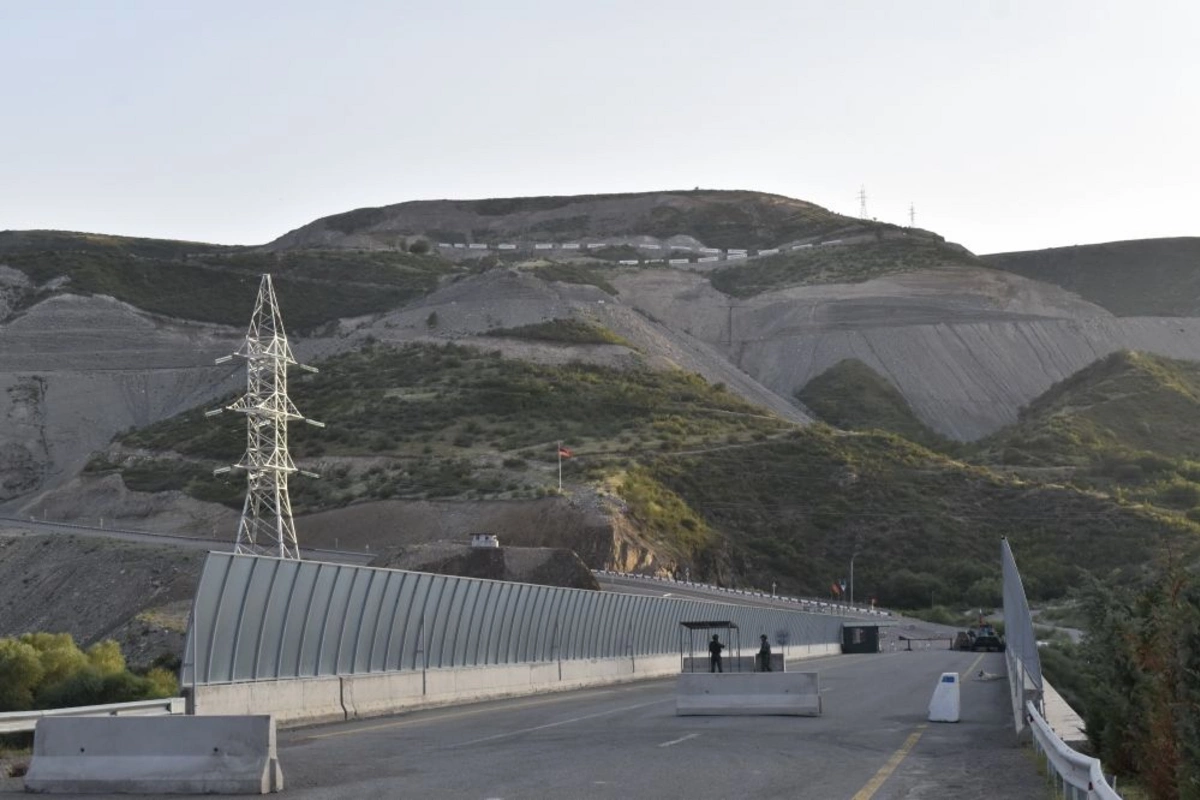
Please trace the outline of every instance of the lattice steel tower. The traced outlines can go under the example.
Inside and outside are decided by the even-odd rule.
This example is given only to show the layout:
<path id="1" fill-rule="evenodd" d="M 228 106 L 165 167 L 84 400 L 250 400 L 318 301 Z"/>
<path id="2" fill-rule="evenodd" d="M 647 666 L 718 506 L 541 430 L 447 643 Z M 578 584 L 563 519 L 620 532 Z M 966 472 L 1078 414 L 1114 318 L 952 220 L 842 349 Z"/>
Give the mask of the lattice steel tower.
<path id="1" fill-rule="evenodd" d="M 299 549 L 293 522 L 288 487 L 288 476 L 295 471 L 314 478 L 316 474 L 296 468 L 288 450 L 287 432 L 289 421 L 302 421 L 320 428 L 323 424 L 303 417 L 289 398 L 287 390 L 287 368 L 294 364 L 313 373 L 318 370 L 296 362 L 288 343 L 270 275 L 264 273 L 246 339 L 234 354 L 216 360 L 222 364 L 237 356 L 247 361 L 247 389 L 244 395 L 228 406 L 208 412 L 210 416 L 227 410 L 245 414 L 247 419 L 247 445 L 245 454 L 237 464 L 219 469 L 217 474 L 239 468 L 247 471 L 248 488 L 238 528 L 234 552 L 299 559 Z"/>

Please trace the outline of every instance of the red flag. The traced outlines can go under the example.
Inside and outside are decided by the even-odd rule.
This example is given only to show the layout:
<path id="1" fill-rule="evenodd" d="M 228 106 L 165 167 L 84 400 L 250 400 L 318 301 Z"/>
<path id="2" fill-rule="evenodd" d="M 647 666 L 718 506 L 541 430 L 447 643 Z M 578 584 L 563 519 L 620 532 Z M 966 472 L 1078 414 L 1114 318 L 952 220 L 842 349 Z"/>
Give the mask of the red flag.
<path id="1" fill-rule="evenodd" d="M 572 451 L 566 447 L 559 445 L 558 448 L 558 454 L 560 457 L 569 458 L 573 455 Z"/>
<path id="2" fill-rule="evenodd" d="M 831 590 L 834 595 L 838 595 L 841 594 L 841 590 L 837 583 L 833 583 L 831 586 Z"/>

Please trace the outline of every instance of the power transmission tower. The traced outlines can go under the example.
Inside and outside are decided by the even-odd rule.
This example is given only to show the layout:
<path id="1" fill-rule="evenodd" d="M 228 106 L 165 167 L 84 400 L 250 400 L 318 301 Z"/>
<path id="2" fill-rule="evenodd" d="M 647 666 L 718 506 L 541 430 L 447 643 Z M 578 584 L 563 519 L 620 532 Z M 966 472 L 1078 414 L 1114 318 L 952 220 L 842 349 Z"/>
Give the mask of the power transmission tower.
<path id="1" fill-rule="evenodd" d="M 910 202 L 909 216 L 910 228 L 915 228 L 915 203 Z"/>
<path id="2" fill-rule="evenodd" d="M 235 553 L 275 556 L 288 559 L 299 559 L 299 550 L 292 517 L 287 477 L 294 472 L 317 478 L 315 473 L 299 470 L 288 453 L 287 434 L 289 421 L 302 421 L 321 428 L 324 424 L 303 417 L 290 400 L 287 391 L 287 368 L 296 363 L 288 343 L 270 275 L 264 273 L 247 335 L 242 345 L 234 354 L 217 359 L 217 364 L 228 362 L 237 355 L 247 362 L 247 392 L 228 406 L 208 412 L 209 417 L 227 410 L 247 415 L 247 449 L 241 460 L 235 466 L 216 469 L 216 474 L 236 469 L 246 470 L 248 487 L 234 548 Z M 312 366 L 298 365 L 309 372 L 318 372 Z"/>
<path id="3" fill-rule="evenodd" d="M 868 218 L 867 205 L 867 195 L 864 184 L 860 189 L 858 196 L 860 202 L 859 209 L 859 218 L 864 220 Z"/>

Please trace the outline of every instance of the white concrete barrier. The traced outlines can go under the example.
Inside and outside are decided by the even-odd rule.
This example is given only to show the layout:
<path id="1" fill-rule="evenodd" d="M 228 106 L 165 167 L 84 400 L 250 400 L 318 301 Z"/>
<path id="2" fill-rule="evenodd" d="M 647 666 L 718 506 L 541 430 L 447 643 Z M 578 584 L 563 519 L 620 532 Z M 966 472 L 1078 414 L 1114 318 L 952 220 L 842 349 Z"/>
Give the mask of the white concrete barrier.
<path id="1" fill-rule="evenodd" d="M 280 725 L 302 725 L 345 720 L 346 714 L 342 699 L 342 680 L 336 676 L 224 684 L 202 685 L 195 687 L 193 703 L 194 713 L 198 715 L 227 715 L 272 714 Z"/>
<path id="2" fill-rule="evenodd" d="M 182 717 L 48 718 L 40 721 L 35 733 L 34 752 L 25 781 L 26 791 L 43 793 L 166 794 L 265 794 L 283 790 L 283 780 L 277 757 L 274 719 L 269 716 L 242 716 Z"/>
<path id="3" fill-rule="evenodd" d="M 822 712 L 817 673 L 782 673 L 683 673 L 678 676 L 676 688 L 676 715 L 773 715 L 818 716 Z"/>
<path id="4" fill-rule="evenodd" d="M 722 658 L 722 672 L 754 672 L 759 671 L 759 661 L 757 655 L 742 655 L 740 656 L 727 656 Z M 681 672 L 710 672 L 710 660 L 708 656 L 695 656 L 683 658 Z M 771 657 L 771 672 L 786 672 L 784 656 L 781 652 L 772 652 Z"/>
<path id="5" fill-rule="evenodd" d="M 199 715 L 270 713 L 284 727 L 379 716 L 417 708 L 451 705 L 489 699 L 518 696 L 677 675 L 679 668 L 679 656 L 666 655 L 544 662 L 507 665 L 421 670 L 246 683 L 202 685 L 195 688 L 195 710 Z"/>

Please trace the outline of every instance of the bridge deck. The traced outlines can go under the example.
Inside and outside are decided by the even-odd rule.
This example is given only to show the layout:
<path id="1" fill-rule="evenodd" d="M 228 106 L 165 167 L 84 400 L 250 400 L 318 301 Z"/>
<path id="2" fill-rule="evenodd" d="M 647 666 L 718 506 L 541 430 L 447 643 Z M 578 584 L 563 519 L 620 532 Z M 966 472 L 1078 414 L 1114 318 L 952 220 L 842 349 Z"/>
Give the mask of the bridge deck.
<path id="1" fill-rule="evenodd" d="M 976 797 L 1024 799 L 1045 793 L 1032 757 L 1015 744 L 1005 681 L 974 681 L 977 672 L 1003 673 L 1003 655 L 921 650 L 812 659 L 790 668 L 819 671 L 825 713 L 820 717 L 675 717 L 672 679 L 419 712 L 407 715 L 280 732 L 280 754 L 288 795 L 299 798 L 426 797 L 469 798 L 839 798 L 854 799 Z M 927 704 L 938 676 L 948 670 L 962 673 L 962 722 L 955 724 L 927 723 Z M 20 781 L 0 781 L 0 796 L 15 796 Z"/>

